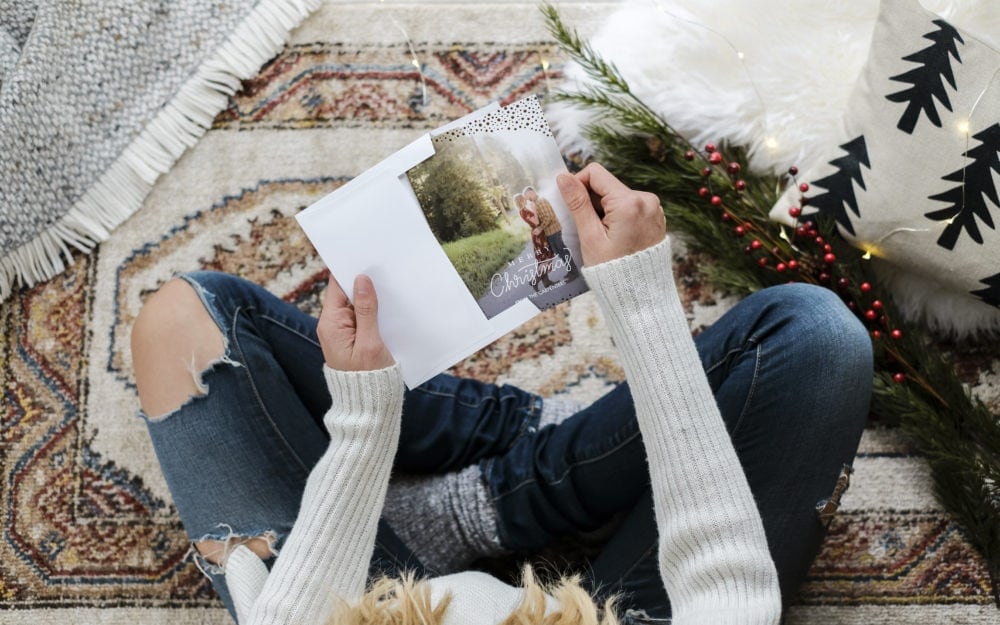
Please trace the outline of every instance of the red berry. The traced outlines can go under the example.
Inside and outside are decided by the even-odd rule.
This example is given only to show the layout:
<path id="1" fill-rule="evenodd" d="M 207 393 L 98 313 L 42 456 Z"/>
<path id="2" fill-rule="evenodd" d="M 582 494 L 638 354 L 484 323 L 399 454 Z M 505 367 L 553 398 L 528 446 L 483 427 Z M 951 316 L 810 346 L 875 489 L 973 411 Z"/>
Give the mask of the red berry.
<path id="1" fill-rule="evenodd" d="M 903 373 L 897 373 L 893 375 L 893 380 L 898 383 L 903 383 L 905 380 L 905 374 Z"/>
<path id="2" fill-rule="evenodd" d="M 706 186 L 705 188 L 704 186 L 699 188 L 698 192 L 699 196 L 703 197 L 707 197 L 710 193 L 710 191 Z"/>
<path id="3" fill-rule="evenodd" d="M 712 152 L 709 157 L 709 162 L 713 164 L 718 164 L 722 162 L 723 156 L 718 152 Z"/>
<path id="4" fill-rule="evenodd" d="M 717 148 L 715 144 L 713 143 L 709 143 L 705 145 L 705 151 L 709 153 L 713 153 L 715 152 Z"/>
<path id="5" fill-rule="evenodd" d="M 791 166 L 788 171 L 790 175 L 794 176 L 798 174 L 799 169 L 795 166 Z"/>
<path id="6" fill-rule="evenodd" d="M 708 167 L 704 167 L 701 171 L 702 176 L 707 177 L 711 175 L 711 169 Z"/>
<path id="7" fill-rule="evenodd" d="M 731 219 L 731 215 L 727 212 L 722 212 L 721 217 L 722 221 L 730 221 Z"/>
<path id="8" fill-rule="evenodd" d="M 744 226 L 736 226 L 734 229 L 735 234 L 740 237 L 744 236 L 746 234 L 746 230 Z"/>
<path id="9" fill-rule="evenodd" d="M 806 226 L 802 225 L 796 228 L 796 235 L 799 236 L 806 236 L 808 233 L 808 229 Z"/>
<path id="10" fill-rule="evenodd" d="M 822 236 L 815 236 L 814 242 L 818 245 L 824 245 L 825 241 Z"/>
<path id="11" fill-rule="evenodd" d="M 846 289 L 849 285 L 850 283 L 848 279 L 846 278 L 841 278 L 839 279 L 838 280 L 838 288 L 842 289 Z"/>
<path id="12" fill-rule="evenodd" d="M 829 282 L 831 278 L 830 274 L 823 272 L 821 273 L 820 273 L 818 277 L 820 282 L 825 283 Z"/>
<path id="13" fill-rule="evenodd" d="M 833 253 L 828 253 L 824 255 L 824 262 L 827 264 L 832 264 L 836 261 L 836 257 Z"/>
<path id="14" fill-rule="evenodd" d="M 857 307 L 854 301 L 848 301 L 847 304 L 848 308 L 853 311 L 856 310 Z"/>
<path id="15" fill-rule="evenodd" d="M 864 314 L 866 319 L 870 321 L 874 321 L 877 317 L 877 313 L 873 310 L 869 309 L 870 310 L 866 310 Z"/>
<path id="16" fill-rule="evenodd" d="M 685 160 L 690 161 L 694 160 L 695 156 L 695 152 L 690 150 L 685 152 L 684 156 Z"/>
<path id="17" fill-rule="evenodd" d="M 870 283 L 866 282 L 863 282 L 860 286 L 861 291 L 866 293 L 870 291 L 872 287 Z"/>
<path id="18" fill-rule="evenodd" d="M 809 186 L 808 183 L 801 183 L 799 186 L 799 190 L 803 193 L 807 192 L 809 190 Z"/>
<path id="19" fill-rule="evenodd" d="M 786 263 L 780 262 L 776 265 L 775 269 L 780 273 L 782 273 L 786 271 L 787 267 Z"/>
<path id="20" fill-rule="evenodd" d="M 790 259 L 787 264 L 789 269 L 794 270 L 798 269 L 799 264 L 797 260 L 793 259 Z"/>
<path id="21" fill-rule="evenodd" d="M 829 244 L 824 244 L 824 252 L 828 253 L 832 252 L 832 246 Z"/>
<path id="22" fill-rule="evenodd" d="M 771 253 L 776 256 L 780 255 L 781 251 L 779 247 L 775 246 L 771 248 Z"/>
<path id="23" fill-rule="evenodd" d="M 901 339 L 903 335 L 901 330 L 897 329 L 893 329 L 890 333 L 891 337 L 896 340 L 897 340 Z"/>
<path id="24" fill-rule="evenodd" d="M 737 180 L 735 183 L 735 187 L 738 191 L 742 191 L 746 189 L 746 182 L 743 180 Z"/>
<path id="25" fill-rule="evenodd" d="M 798 218 L 801 214 L 801 208 L 793 206 L 788 209 L 788 211 L 789 215 L 793 218 Z"/>
<path id="26" fill-rule="evenodd" d="M 730 162 L 727 168 L 729 173 L 734 176 L 738 174 L 741 170 L 740 164 L 735 162 Z"/>
<path id="27" fill-rule="evenodd" d="M 879 300 L 874 300 L 872 303 L 872 308 L 877 310 L 882 309 L 883 305 L 883 303 Z"/>
<path id="28" fill-rule="evenodd" d="M 723 202 L 722 198 L 717 195 L 715 195 L 711 197 L 710 201 L 712 205 L 716 206 L 720 206 Z"/>
<path id="29" fill-rule="evenodd" d="M 762 245 L 761 241 L 755 239 L 750 244 L 753 249 L 756 250 L 761 248 L 763 244 Z"/>
<path id="30" fill-rule="evenodd" d="M 768 264 L 768 260 L 766 257 L 762 257 L 758 259 L 758 264 L 762 267 L 767 266 Z"/>
<path id="31" fill-rule="evenodd" d="M 876 339 L 880 339 L 882 335 L 881 331 L 876 329 L 872 331 L 872 336 Z"/>
<path id="32" fill-rule="evenodd" d="M 743 249 L 744 253 L 747 255 L 751 254 L 753 250 L 752 249 L 750 245 L 746 245 Z"/>

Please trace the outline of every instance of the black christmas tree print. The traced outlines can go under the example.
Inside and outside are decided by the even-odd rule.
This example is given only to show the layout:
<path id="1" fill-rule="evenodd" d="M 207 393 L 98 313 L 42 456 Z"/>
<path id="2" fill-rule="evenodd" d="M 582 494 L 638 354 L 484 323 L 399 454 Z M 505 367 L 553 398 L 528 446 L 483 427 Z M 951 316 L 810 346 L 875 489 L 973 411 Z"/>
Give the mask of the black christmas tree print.
<path id="1" fill-rule="evenodd" d="M 946 249 L 953 250 L 962 229 L 978 244 L 983 244 L 983 239 L 977 222 L 977 218 L 989 227 L 995 229 L 993 219 L 990 213 L 991 207 L 1000 208 L 997 185 L 993 173 L 1000 175 L 1000 124 L 995 124 L 972 136 L 981 143 L 963 154 L 973 162 L 943 177 L 943 180 L 959 183 L 941 194 L 930 196 L 931 200 L 947 202 L 949 207 L 926 213 L 926 217 L 935 221 L 950 220 L 936 243 Z"/>
<path id="2" fill-rule="evenodd" d="M 811 182 L 812 186 L 827 189 L 825 193 L 809 197 L 807 204 L 832 217 L 851 234 L 855 234 L 850 217 L 845 208 L 846 204 L 856 216 L 860 216 L 858 205 L 853 186 L 856 182 L 862 189 L 866 188 L 861 169 L 862 165 L 870 169 L 870 165 L 864 136 L 862 135 L 839 147 L 848 154 L 828 162 L 838 170 L 822 179 Z"/>
<path id="3" fill-rule="evenodd" d="M 1000 307 L 1000 273 L 979 281 L 983 284 L 987 285 L 988 288 L 970 292 L 974 295 L 978 297 L 985 302 L 994 306 Z"/>
<path id="4" fill-rule="evenodd" d="M 940 29 L 922 36 L 932 41 L 932 45 L 906 57 L 902 60 L 918 63 L 918 66 L 904 73 L 889 78 L 891 80 L 911 84 L 907 89 L 885 96 L 890 101 L 908 103 L 897 125 L 900 130 L 912 135 L 922 110 L 933 124 L 940 128 L 942 124 L 934 100 L 938 100 L 951 112 L 951 104 L 942 77 L 956 90 L 956 84 L 949 56 L 961 63 L 956 42 L 965 43 L 956 29 L 943 20 L 933 20 Z"/>

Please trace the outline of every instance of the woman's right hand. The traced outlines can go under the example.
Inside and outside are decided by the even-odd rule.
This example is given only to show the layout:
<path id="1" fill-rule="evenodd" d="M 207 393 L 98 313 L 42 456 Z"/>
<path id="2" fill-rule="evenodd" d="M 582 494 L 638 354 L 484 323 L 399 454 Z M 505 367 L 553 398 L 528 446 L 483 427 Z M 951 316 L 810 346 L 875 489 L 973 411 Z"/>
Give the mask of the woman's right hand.
<path id="1" fill-rule="evenodd" d="M 592 162 L 574 176 L 567 173 L 560 174 L 557 179 L 559 190 L 575 221 L 579 235 L 584 265 L 590 266 L 632 254 L 657 244 L 665 238 L 666 222 L 659 199 L 651 193 L 632 190 L 600 165 Z"/>

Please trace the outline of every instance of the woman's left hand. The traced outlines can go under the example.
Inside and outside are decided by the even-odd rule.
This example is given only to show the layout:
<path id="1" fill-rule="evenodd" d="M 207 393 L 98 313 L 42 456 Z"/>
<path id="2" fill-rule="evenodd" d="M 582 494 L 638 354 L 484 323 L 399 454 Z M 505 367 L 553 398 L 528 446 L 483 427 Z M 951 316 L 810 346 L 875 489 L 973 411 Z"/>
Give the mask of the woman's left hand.
<path id="1" fill-rule="evenodd" d="M 380 337 L 377 322 L 377 296 L 371 279 L 365 275 L 358 275 L 354 283 L 354 302 L 353 306 L 332 274 L 325 295 L 323 308 L 318 322 L 317 333 L 327 366 L 333 369 L 344 371 L 362 371 L 382 369 L 393 364 L 394 360 Z"/>

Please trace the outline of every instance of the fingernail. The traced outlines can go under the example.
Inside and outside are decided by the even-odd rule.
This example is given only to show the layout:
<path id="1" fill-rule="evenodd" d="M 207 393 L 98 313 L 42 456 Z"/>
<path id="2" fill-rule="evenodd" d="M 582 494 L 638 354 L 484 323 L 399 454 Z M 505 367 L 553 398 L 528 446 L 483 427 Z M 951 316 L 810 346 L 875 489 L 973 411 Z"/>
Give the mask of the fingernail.
<path id="1" fill-rule="evenodd" d="M 573 189 L 573 183 L 574 181 L 572 176 L 566 173 L 560 173 L 557 177 L 557 184 L 560 190 L 564 192 L 568 191 Z"/>
<path id="2" fill-rule="evenodd" d="M 354 293 L 355 297 L 368 295 L 371 290 L 371 281 L 363 274 L 359 274 L 354 281 Z"/>

